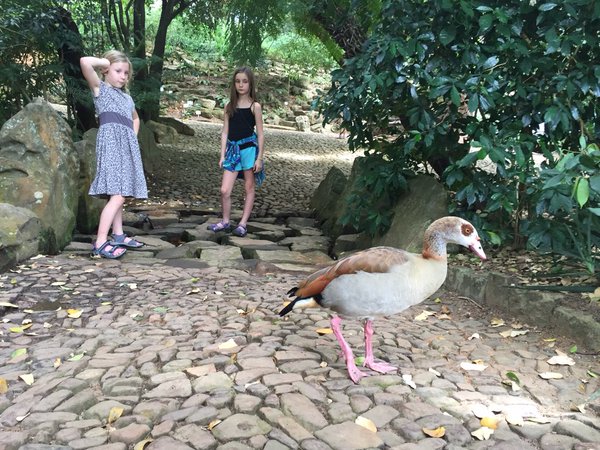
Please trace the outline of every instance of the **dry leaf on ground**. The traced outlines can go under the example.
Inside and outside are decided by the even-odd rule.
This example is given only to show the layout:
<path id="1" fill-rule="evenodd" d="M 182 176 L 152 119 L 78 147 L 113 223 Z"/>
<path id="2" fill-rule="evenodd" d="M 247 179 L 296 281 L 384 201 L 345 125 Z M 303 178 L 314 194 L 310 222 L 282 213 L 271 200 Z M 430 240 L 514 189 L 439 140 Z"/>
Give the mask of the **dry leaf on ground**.
<path id="1" fill-rule="evenodd" d="M 414 318 L 415 321 L 423 321 L 427 320 L 428 317 L 432 315 L 435 315 L 435 312 L 425 310 Z"/>
<path id="2" fill-rule="evenodd" d="M 570 357 L 564 353 L 558 350 L 556 350 L 557 355 L 550 358 L 547 362 L 548 364 L 553 365 L 566 365 L 570 366 L 575 365 L 575 361 Z"/>
<path id="3" fill-rule="evenodd" d="M 480 440 L 488 440 L 491 436 L 493 434 L 494 430 L 486 427 L 482 427 L 470 433 L 473 435 L 473 436 Z"/>
<path id="4" fill-rule="evenodd" d="M 441 426 L 435 429 L 422 428 L 423 433 L 430 437 L 437 438 L 442 438 L 445 434 L 445 427 Z"/>
<path id="5" fill-rule="evenodd" d="M 355 421 L 356 424 L 371 431 L 375 434 L 377 432 L 377 428 L 374 423 L 373 421 L 362 416 L 358 416 Z"/>
<path id="6" fill-rule="evenodd" d="M 549 380 L 550 379 L 562 379 L 563 377 L 564 376 L 560 373 L 554 372 L 545 372 L 537 374 L 543 379 Z"/>

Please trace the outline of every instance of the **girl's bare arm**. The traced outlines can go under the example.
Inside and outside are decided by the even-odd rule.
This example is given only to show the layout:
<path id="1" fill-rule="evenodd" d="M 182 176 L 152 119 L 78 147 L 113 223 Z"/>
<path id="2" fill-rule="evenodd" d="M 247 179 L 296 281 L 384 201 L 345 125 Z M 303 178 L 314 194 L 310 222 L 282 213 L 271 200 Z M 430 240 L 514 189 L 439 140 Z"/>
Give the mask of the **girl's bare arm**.
<path id="1" fill-rule="evenodd" d="M 82 71 L 83 75 L 87 82 L 95 97 L 99 94 L 100 79 L 98 75 L 97 70 L 104 71 L 108 69 L 110 65 L 108 59 L 89 56 L 80 58 L 80 64 Z"/>
<path id="2" fill-rule="evenodd" d="M 254 105 L 254 113 L 256 126 L 256 130 L 258 145 L 258 153 L 257 160 L 262 162 L 264 151 L 264 140 L 263 125 L 262 108 L 259 103 L 255 102 Z"/>

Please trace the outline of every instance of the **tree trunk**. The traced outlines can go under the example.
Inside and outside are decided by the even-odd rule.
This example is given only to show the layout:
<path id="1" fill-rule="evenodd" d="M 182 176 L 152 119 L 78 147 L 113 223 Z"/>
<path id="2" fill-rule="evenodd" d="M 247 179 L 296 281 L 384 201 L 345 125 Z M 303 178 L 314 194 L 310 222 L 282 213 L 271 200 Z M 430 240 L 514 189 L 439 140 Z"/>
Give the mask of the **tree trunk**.
<path id="1" fill-rule="evenodd" d="M 56 8 L 58 22 L 57 27 L 58 40 L 61 44 L 58 48 L 59 58 L 63 66 L 66 85 L 66 95 L 68 106 L 73 112 L 76 122 L 76 129 L 83 131 L 97 127 L 97 123 L 95 115 L 95 111 L 88 85 L 83 76 L 81 69 L 79 59 L 84 56 L 83 47 L 83 43 L 77 27 L 71 16 L 70 12 L 62 8 Z"/>

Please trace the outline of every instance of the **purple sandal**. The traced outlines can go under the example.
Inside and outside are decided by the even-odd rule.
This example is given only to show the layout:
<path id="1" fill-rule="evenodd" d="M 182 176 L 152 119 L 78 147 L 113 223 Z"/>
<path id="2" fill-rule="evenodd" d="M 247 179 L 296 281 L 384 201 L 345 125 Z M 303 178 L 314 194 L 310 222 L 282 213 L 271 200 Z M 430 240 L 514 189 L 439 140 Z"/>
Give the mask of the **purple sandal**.
<path id="1" fill-rule="evenodd" d="M 247 234 L 247 228 L 243 225 L 239 224 L 233 231 L 233 234 L 239 237 L 245 237 Z"/>
<path id="2" fill-rule="evenodd" d="M 214 232 L 226 231 L 226 232 L 230 231 L 231 227 L 229 223 L 218 222 L 218 223 L 208 225 L 207 229 Z"/>

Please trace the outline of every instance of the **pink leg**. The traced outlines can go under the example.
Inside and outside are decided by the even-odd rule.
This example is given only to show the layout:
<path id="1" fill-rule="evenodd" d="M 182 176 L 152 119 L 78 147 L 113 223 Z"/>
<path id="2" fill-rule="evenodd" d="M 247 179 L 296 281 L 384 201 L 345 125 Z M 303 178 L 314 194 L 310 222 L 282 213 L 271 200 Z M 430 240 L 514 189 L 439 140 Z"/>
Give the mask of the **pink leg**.
<path id="1" fill-rule="evenodd" d="M 377 372 L 384 373 L 392 372 L 397 370 L 397 368 L 391 365 L 384 362 L 378 363 L 375 362 L 373 353 L 372 348 L 372 341 L 373 331 L 372 324 L 371 320 L 366 320 L 364 325 L 365 345 L 365 352 L 366 352 L 364 364 L 363 365 Z"/>
<path id="2" fill-rule="evenodd" d="M 349 375 L 353 382 L 358 383 L 361 377 L 368 376 L 361 372 L 357 367 L 354 361 L 353 353 L 350 347 L 343 337 L 341 330 L 341 320 L 338 316 L 334 316 L 331 320 L 331 326 L 334 334 L 339 343 L 346 361 L 346 364 Z"/>

